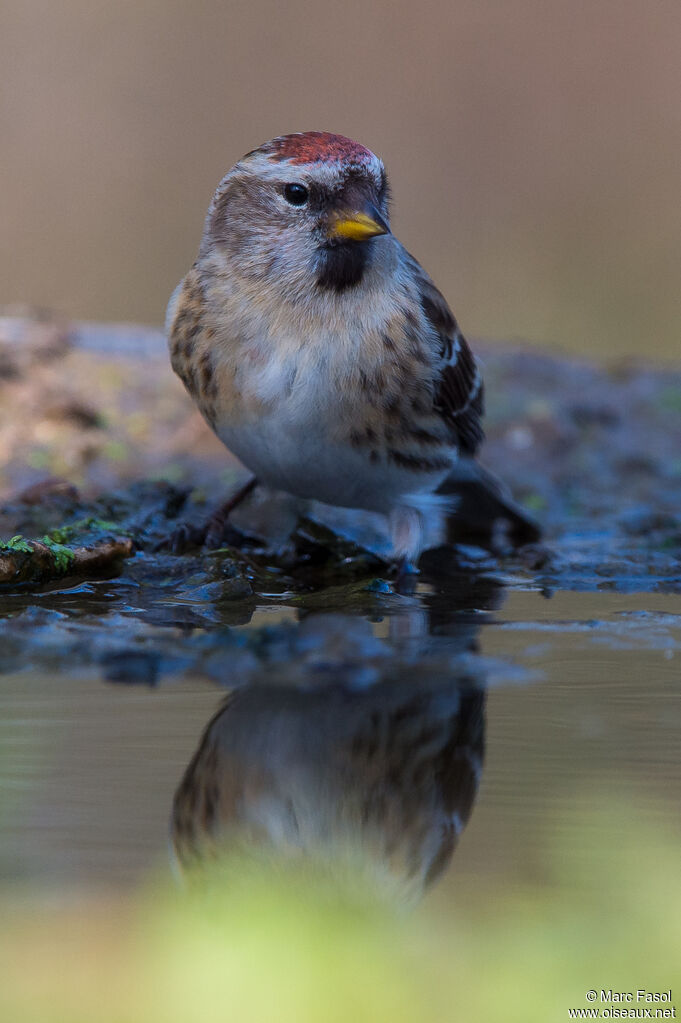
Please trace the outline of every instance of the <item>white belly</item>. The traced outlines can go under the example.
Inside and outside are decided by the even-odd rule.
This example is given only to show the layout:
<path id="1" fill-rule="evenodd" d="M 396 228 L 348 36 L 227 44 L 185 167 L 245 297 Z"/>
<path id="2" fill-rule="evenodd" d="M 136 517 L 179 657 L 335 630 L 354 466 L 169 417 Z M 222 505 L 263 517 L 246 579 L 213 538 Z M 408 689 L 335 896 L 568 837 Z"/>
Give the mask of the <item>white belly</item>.
<path id="1" fill-rule="evenodd" d="M 316 422 L 278 415 L 262 417 L 255 422 L 238 426 L 222 422 L 217 424 L 217 432 L 223 442 L 266 486 L 285 491 L 298 497 L 317 500 L 328 504 L 388 513 L 400 500 L 414 494 L 432 492 L 447 475 L 448 470 L 426 473 L 419 473 L 393 465 L 382 456 L 378 462 L 370 462 L 368 451 L 330 440 Z"/>

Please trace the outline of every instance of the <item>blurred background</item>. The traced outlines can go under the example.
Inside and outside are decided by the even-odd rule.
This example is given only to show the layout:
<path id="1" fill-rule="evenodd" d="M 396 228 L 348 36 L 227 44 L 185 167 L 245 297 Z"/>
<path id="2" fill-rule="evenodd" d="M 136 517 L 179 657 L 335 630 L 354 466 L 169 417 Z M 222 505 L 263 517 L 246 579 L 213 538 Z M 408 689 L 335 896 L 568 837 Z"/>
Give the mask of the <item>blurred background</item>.
<path id="1" fill-rule="evenodd" d="M 602 373 L 573 401 L 581 371 L 569 368 L 558 378 L 540 362 L 521 379 L 498 367 L 491 380 L 500 451 L 512 452 L 529 507 L 566 529 L 563 587 L 579 586 L 580 565 L 593 562 L 593 593 L 507 576 L 507 603 L 456 617 L 456 630 L 481 627 L 480 652 L 528 673 L 489 688 L 481 794 L 450 871 L 410 915 L 364 898 L 347 912 L 335 889 L 321 901 L 305 875 L 253 876 L 178 900 L 165 853 L 172 794 L 225 690 L 194 677 L 152 689 L 102 675 L 101 635 L 126 658 L 186 643 L 192 632 L 219 665 L 222 633 L 290 626 L 336 606 L 331 586 L 303 604 L 296 595 L 230 593 L 227 570 L 219 584 L 171 567 L 135 567 L 128 578 L 3 595 L 0 688 L 0 1018 L 17 1023 L 168 1023 L 241 1021 L 414 1023 L 452 1019 L 537 1023 L 563 1019 L 595 988 L 667 990 L 677 976 L 681 930 L 679 705 L 679 517 L 671 502 L 680 473 L 678 374 L 635 375 L 630 390 L 601 392 Z M 424 0 L 419 4 L 253 0 L 0 0 L 0 308 L 43 306 L 68 319 L 162 324 L 167 299 L 196 254 L 206 208 L 220 176 L 244 153 L 277 133 L 325 129 L 357 138 L 384 157 L 393 184 L 395 231 L 446 293 L 467 335 L 553 347 L 599 360 L 681 361 L 681 3 L 677 0 Z M 168 482 L 181 483 L 187 466 L 206 467 L 204 501 L 233 484 L 232 468 L 173 377 L 156 333 L 89 330 L 90 344 L 73 351 L 51 323 L 8 333 L 0 364 L 0 492 L 15 494 L 50 475 L 101 495 L 132 475 L 152 483 L 101 506 L 117 520 L 128 494 L 140 493 L 140 514 Z M 370 623 L 412 650 L 427 615 L 388 596 Z M 120 337 L 129 344 L 117 363 L 99 358 Z M 352 590 L 347 613 L 366 618 L 364 598 Z M 434 616 L 435 635 L 458 635 L 449 618 Z M 579 548 L 576 528 L 589 514 L 595 526 Z M 26 669 L 27 651 L 41 650 L 43 669 Z M 609 575 L 614 557 L 625 582 L 620 592 Z M 93 671 L 77 667 L 83 650 L 92 650 Z M 3 549 L 22 551 L 12 528 Z M 529 396 L 543 372 L 543 394 Z"/>
<path id="2" fill-rule="evenodd" d="M 70 318 L 162 323 L 166 299 L 195 256 L 205 210 L 219 177 L 246 151 L 277 133 L 311 129 L 331 130 L 357 138 L 384 157 L 394 186 L 396 231 L 445 291 L 467 334 L 498 339 L 524 339 L 601 359 L 640 355 L 657 360 L 679 357 L 681 318 L 681 201 L 681 6 L 677 0 L 455 0 L 431 0 L 401 7 L 385 0 L 331 4 L 261 0 L 247 5 L 215 0 L 61 0 L 24 0 L 4 5 L 0 18 L 0 117 L 2 148 L 0 304 L 45 305 Z"/>

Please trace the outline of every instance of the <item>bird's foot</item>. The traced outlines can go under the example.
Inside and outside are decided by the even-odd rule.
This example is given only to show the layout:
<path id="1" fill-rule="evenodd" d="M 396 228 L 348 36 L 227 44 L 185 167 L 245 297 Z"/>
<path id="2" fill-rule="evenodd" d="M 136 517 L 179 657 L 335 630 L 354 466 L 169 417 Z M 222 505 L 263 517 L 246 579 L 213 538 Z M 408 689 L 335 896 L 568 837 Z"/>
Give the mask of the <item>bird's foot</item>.
<path id="1" fill-rule="evenodd" d="M 410 596 L 414 593 L 416 588 L 418 577 L 420 573 L 415 564 L 405 557 L 401 557 L 395 564 L 393 585 L 396 592 L 401 595 Z"/>
<path id="2" fill-rule="evenodd" d="M 226 543 L 237 544 L 241 534 L 230 526 L 228 520 L 231 513 L 253 490 L 257 484 L 257 477 L 253 477 L 200 525 L 182 523 L 156 545 L 155 551 L 168 550 L 178 555 L 193 547 L 203 547 L 214 550 L 219 548 Z"/>

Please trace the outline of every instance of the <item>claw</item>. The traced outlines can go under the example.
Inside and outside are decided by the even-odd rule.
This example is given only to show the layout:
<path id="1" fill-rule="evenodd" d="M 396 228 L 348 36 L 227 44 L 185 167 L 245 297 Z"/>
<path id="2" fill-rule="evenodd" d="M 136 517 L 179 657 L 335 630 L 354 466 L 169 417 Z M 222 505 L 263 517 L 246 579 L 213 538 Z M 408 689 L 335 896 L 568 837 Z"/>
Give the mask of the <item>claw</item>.
<path id="1" fill-rule="evenodd" d="M 228 519 L 231 512 L 250 494 L 257 484 L 257 479 L 253 476 L 243 487 L 218 509 L 201 526 L 194 526 L 188 523 L 182 523 L 170 534 L 162 539 L 155 547 L 154 551 L 168 550 L 176 554 L 181 554 L 191 547 L 206 547 L 210 549 L 217 549 L 223 545 L 228 527 Z"/>

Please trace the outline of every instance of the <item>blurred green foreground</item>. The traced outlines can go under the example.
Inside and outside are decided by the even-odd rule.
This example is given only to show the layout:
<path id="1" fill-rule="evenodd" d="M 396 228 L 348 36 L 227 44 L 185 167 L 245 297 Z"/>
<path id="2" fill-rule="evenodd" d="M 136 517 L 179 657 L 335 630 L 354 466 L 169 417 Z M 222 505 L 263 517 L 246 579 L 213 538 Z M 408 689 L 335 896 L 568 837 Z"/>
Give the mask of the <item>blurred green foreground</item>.
<path id="1" fill-rule="evenodd" d="M 130 897 L 81 896 L 41 901 L 1 892 L 3 925 L 0 943 L 0 1019 L 13 1023 L 97 1023 L 217 1021 L 390 1021 L 459 1020 L 550 1021 L 568 1019 L 568 1009 L 588 1007 L 585 996 L 588 989 L 667 991 L 678 983 L 681 940 L 681 884 L 676 833 L 650 829 L 644 810 L 629 798 L 612 799 L 587 797 L 588 813 L 556 826 L 545 859 L 547 877 L 509 887 L 480 880 L 460 886 L 454 900 L 439 901 L 436 889 L 416 911 L 386 906 L 373 894 L 356 890 L 349 896 L 310 865 L 269 870 L 226 859 L 213 876 L 182 890 L 163 877 Z M 618 836 L 617 844 L 594 847 L 594 834 Z"/>

